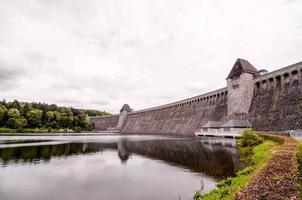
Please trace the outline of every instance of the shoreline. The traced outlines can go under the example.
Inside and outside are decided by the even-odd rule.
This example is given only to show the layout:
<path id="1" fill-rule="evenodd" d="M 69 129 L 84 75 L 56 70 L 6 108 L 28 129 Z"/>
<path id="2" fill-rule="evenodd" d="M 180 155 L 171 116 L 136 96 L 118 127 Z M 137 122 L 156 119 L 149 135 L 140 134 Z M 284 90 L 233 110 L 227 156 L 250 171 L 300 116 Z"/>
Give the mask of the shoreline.
<path id="1" fill-rule="evenodd" d="M 298 164 L 296 158 L 298 151 L 297 147 L 298 143 L 294 139 L 286 137 L 282 137 L 284 141 L 281 145 L 277 146 L 273 149 L 271 158 L 264 164 L 263 168 L 260 169 L 259 173 L 255 174 L 249 182 L 240 191 L 236 193 L 235 200 L 239 200 L 243 199 L 247 200 L 258 199 L 265 199 L 269 198 L 274 199 L 299 199 L 299 181 Z"/>
<path id="2" fill-rule="evenodd" d="M 217 189 L 213 190 L 208 193 L 202 195 L 204 200 L 214 200 L 218 199 L 227 200 L 243 200 L 266 199 L 299 199 L 300 191 L 299 185 L 301 184 L 299 178 L 298 164 L 296 157 L 298 154 L 298 142 L 292 138 L 288 137 L 272 135 L 261 135 L 266 139 L 263 143 L 254 147 L 253 152 L 254 152 L 253 157 L 256 164 L 250 165 L 237 173 L 235 177 L 228 177 L 220 182 L 217 186 Z M 265 145 L 268 145 L 266 150 L 262 152 L 258 149 Z M 261 155 L 265 152 L 269 154 L 265 156 Z M 302 143 L 300 143 L 301 147 Z M 258 151 L 258 153 L 254 151 Z"/>

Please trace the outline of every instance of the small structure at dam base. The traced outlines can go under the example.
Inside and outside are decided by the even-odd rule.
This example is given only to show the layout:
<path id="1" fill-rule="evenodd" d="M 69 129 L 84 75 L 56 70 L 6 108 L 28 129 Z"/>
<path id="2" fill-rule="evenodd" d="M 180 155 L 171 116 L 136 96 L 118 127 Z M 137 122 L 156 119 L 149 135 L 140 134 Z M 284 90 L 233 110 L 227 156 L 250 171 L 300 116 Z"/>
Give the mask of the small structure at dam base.
<path id="1" fill-rule="evenodd" d="M 223 122 L 215 122 L 211 121 L 206 124 L 199 130 L 195 132 L 196 137 L 197 136 L 214 137 L 228 137 L 235 138 L 240 137 L 244 129 L 249 128 L 253 127 L 252 126 L 248 120 L 229 120 L 229 121 L 225 123 Z"/>

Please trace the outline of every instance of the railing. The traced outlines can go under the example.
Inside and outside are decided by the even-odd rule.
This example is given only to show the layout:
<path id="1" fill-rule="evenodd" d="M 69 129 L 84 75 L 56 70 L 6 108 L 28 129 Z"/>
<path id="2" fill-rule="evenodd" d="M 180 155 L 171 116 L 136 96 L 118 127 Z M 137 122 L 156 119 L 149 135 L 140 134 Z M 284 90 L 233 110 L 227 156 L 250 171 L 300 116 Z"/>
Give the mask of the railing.
<path id="1" fill-rule="evenodd" d="M 289 130 L 288 132 L 291 138 L 292 137 L 302 137 L 302 130 Z"/>

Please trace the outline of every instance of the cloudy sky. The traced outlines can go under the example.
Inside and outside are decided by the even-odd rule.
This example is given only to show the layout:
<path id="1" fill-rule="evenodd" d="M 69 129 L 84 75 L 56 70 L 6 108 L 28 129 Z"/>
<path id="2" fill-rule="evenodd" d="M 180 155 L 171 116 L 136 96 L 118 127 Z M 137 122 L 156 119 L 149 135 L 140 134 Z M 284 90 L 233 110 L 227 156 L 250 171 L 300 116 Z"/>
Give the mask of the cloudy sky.
<path id="1" fill-rule="evenodd" d="M 255 0 L 251 1 L 231 0 L 70 0 L 0 0 L 0 99 L 30 101 L 36 101 L 83 108 L 93 108 L 116 113 L 124 103 L 129 103 L 135 110 L 167 103 L 220 88 L 225 86 L 225 79 L 237 57 L 248 59 L 257 69 L 264 68 L 270 71 L 298 62 L 302 61 L 302 0 Z"/>

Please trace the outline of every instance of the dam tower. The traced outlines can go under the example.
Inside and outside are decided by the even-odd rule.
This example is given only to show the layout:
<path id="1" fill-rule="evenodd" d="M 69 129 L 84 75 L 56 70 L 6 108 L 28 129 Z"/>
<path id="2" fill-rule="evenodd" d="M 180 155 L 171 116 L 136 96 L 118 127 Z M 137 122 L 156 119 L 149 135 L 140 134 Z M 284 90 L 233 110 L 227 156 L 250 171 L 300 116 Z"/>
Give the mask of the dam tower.
<path id="1" fill-rule="evenodd" d="M 254 87 L 254 78 L 259 76 L 257 69 L 246 60 L 238 58 L 235 63 L 232 69 L 227 78 L 228 103 L 228 116 L 232 118 L 236 116 L 244 116 L 248 114 L 253 99 Z"/>

